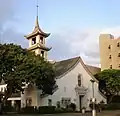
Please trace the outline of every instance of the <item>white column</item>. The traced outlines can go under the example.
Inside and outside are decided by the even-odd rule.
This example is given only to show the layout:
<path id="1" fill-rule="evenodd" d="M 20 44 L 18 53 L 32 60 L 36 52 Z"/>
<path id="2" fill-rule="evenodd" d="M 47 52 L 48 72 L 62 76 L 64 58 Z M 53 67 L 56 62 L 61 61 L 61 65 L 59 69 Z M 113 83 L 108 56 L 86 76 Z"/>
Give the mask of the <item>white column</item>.
<path id="1" fill-rule="evenodd" d="M 11 102 L 12 107 L 14 107 L 15 103 L 15 101 L 13 99 Z"/>
<path id="2" fill-rule="evenodd" d="M 36 43 L 40 43 L 40 35 L 37 35 L 36 38 Z"/>
<path id="3" fill-rule="evenodd" d="M 21 108 L 27 107 L 26 106 L 26 92 L 25 90 L 23 95 L 21 92 Z"/>
<path id="4" fill-rule="evenodd" d="M 32 45 L 32 39 L 29 39 L 29 47 L 33 46 Z"/>

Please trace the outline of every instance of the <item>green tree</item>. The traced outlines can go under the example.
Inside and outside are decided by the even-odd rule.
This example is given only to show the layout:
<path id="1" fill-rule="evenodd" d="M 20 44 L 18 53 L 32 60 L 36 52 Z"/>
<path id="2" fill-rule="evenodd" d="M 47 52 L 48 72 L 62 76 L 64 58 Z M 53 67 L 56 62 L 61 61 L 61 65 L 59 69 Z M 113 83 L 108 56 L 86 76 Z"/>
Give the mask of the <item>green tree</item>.
<path id="1" fill-rule="evenodd" d="M 108 103 L 110 103 L 115 95 L 118 95 L 120 91 L 120 70 L 114 69 L 106 69 L 108 70 L 104 70 L 99 73 L 95 74 L 94 76 L 98 79 L 100 83 L 98 84 L 100 84 L 99 87 L 100 91 L 106 96 L 110 96 L 110 98 L 108 98 Z"/>
<path id="2" fill-rule="evenodd" d="M 52 94 L 56 84 L 55 77 L 55 72 L 52 64 L 47 61 L 46 61 L 41 57 L 39 55 L 35 55 L 35 53 L 33 52 L 31 52 L 26 49 L 21 48 L 21 46 L 10 44 L 0 44 L 0 80 L 4 80 L 7 85 L 6 90 L 5 92 L 1 94 L 2 97 L 5 96 L 3 99 L 3 102 L 7 102 L 6 101 L 13 93 L 22 92 L 24 91 L 23 87 L 25 83 L 28 84 L 28 83 L 31 84 L 35 85 L 37 88 L 42 90 L 42 94 Z"/>

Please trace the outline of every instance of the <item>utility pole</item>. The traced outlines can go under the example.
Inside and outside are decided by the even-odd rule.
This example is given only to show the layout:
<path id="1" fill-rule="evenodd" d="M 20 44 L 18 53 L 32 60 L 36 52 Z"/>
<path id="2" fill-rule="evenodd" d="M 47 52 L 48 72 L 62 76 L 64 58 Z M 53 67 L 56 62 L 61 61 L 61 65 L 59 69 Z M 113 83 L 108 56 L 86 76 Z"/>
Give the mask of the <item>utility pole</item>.
<path id="1" fill-rule="evenodd" d="M 91 79 L 90 82 L 91 80 L 92 86 L 92 91 L 93 95 L 92 96 L 93 98 L 92 99 L 93 107 L 92 112 L 92 116 L 96 116 L 96 114 L 95 103 L 94 90 L 94 83 L 95 81 Z"/>

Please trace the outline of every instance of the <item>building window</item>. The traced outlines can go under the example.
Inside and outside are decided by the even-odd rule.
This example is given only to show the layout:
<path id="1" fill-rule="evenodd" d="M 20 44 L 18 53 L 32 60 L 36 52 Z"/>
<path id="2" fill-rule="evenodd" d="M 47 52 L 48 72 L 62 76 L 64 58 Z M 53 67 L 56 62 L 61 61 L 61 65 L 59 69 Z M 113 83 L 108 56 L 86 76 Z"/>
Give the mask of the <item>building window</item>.
<path id="1" fill-rule="evenodd" d="M 43 37 L 40 37 L 40 43 L 44 44 L 43 43 Z"/>
<path id="2" fill-rule="evenodd" d="M 52 99 L 48 99 L 48 106 L 52 106 Z"/>
<path id="3" fill-rule="evenodd" d="M 44 51 L 41 51 L 41 57 L 44 57 Z"/>
<path id="4" fill-rule="evenodd" d="M 81 74 L 78 74 L 78 86 L 81 86 Z"/>
<path id="5" fill-rule="evenodd" d="M 119 41 L 117 44 L 117 47 L 120 47 Z"/>
<path id="6" fill-rule="evenodd" d="M 109 59 L 111 59 L 111 55 L 109 55 Z"/>
<path id="7" fill-rule="evenodd" d="M 36 44 L 36 37 L 34 38 L 32 38 L 32 45 Z"/>
<path id="8" fill-rule="evenodd" d="M 112 65 L 110 65 L 110 69 L 112 69 Z"/>
<path id="9" fill-rule="evenodd" d="M 62 98 L 61 103 L 63 107 L 67 108 L 70 104 L 71 103 L 71 99 L 69 98 Z"/>
<path id="10" fill-rule="evenodd" d="M 109 44 L 108 49 L 111 49 L 111 46 Z"/>
<path id="11" fill-rule="evenodd" d="M 118 57 L 120 57 L 120 53 L 118 53 Z"/>
<path id="12" fill-rule="evenodd" d="M 120 63 L 118 67 L 120 68 Z"/>

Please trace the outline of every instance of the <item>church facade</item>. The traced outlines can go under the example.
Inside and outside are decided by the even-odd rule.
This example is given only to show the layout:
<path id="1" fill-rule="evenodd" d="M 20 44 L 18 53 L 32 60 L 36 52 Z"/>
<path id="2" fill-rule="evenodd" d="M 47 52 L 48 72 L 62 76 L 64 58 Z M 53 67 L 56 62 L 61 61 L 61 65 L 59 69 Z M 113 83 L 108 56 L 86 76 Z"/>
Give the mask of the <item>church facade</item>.
<path id="1" fill-rule="evenodd" d="M 31 85 L 26 85 L 24 94 L 21 93 L 13 96 L 10 98 L 8 98 L 8 102 L 9 100 L 13 106 L 16 104 L 20 106 L 20 107 L 33 106 L 39 107 L 40 106 L 47 106 L 49 105 L 65 107 L 71 103 L 77 104 L 76 105 L 76 110 L 79 111 L 84 107 L 88 110 L 90 109 L 89 106 L 90 101 L 93 96 L 93 91 L 92 84 L 90 80 L 94 80 L 94 97 L 96 98 L 96 102 L 99 103 L 100 101 L 104 101 L 106 104 L 106 97 L 101 94 L 98 88 L 98 81 L 93 75 L 98 72 L 100 72 L 100 68 L 95 67 L 87 65 L 85 65 L 81 58 L 82 57 L 76 57 L 74 58 L 68 59 L 60 61 L 56 61 L 50 62 L 54 65 L 56 72 L 56 83 L 58 86 L 54 91 L 53 95 L 41 95 L 41 91 L 36 88 L 35 86 Z M 46 47 L 45 44 L 45 40 L 50 34 L 51 33 L 46 33 L 42 31 L 39 25 L 38 21 L 38 17 L 37 15 L 35 27 L 32 33 L 25 36 L 28 40 L 29 42 L 29 46 L 28 50 L 35 52 L 35 54 L 38 54 L 45 58 L 45 60 L 48 60 L 47 56 L 48 52 L 51 48 Z M 4 89 L 6 85 L 2 82 L 0 86 L 0 90 L 3 86 L 3 90 Z"/>

